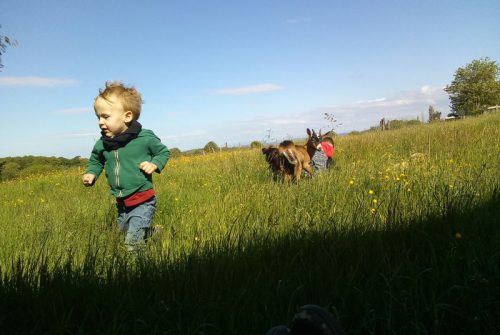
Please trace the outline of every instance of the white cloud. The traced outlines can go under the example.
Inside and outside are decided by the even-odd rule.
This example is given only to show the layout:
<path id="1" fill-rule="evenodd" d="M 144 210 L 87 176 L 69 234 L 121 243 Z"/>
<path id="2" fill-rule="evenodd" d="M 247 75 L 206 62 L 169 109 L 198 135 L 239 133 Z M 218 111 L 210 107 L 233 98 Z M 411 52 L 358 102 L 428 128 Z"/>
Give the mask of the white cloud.
<path id="1" fill-rule="evenodd" d="M 272 119 L 268 120 L 268 124 L 271 125 L 295 125 L 300 124 L 300 125 L 308 123 L 307 122 L 307 121 L 303 119 L 296 119 L 294 118 L 290 119 L 280 118 L 278 119 Z"/>
<path id="2" fill-rule="evenodd" d="M 420 92 L 423 94 L 431 94 L 432 92 L 432 87 L 431 87 L 428 85 L 424 85 L 420 88 Z"/>
<path id="3" fill-rule="evenodd" d="M 263 112 L 262 116 L 238 121 L 234 124 L 226 125 L 226 129 L 231 129 L 223 133 L 226 141 L 233 143 L 249 143 L 253 140 L 261 140 L 268 137 L 267 132 L 271 130 L 271 138 L 277 141 L 289 138 L 298 138 L 306 136 L 306 128 L 321 129 L 326 130 L 330 125 L 324 117 L 325 113 L 333 114 L 338 121 L 336 131 L 341 133 L 356 130 L 364 130 L 376 125 L 384 117 L 391 120 L 398 119 L 404 119 L 427 118 L 429 104 L 433 106 L 444 115 L 448 112 L 448 95 L 440 88 L 426 85 L 414 90 L 399 92 L 389 97 L 362 100 L 342 105 L 313 108 L 303 112 L 285 115 L 273 115 Z M 220 138 L 220 134 L 214 133 L 214 138 Z"/>
<path id="4" fill-rule="evenodd" d="M 219 125 L 218 128 L 180 132 L 174 135 L 162 136 L 162 140 L 170 147 L 178 147 L 182 150 L 202 147 L 209 141 L 214 141 L 220 146 L 227 142 L 229 146 L 242 145 L 247 145 L 255 140 L 266 142 L 279 142 L 285 139 L 306 138 L 306 128 L 327 130 L 330 125 L 324 117 L 325 113 L 332 113 L 338 121 L 336 131 L 340 133 L 367 129 L 378 124 L 382 116 L 389 120 L 400 119 L 413 119 L 423 117 L 427 118 L 429 105 L 431 104 L 444 115 L 448 112 L 448 95 L 440 88 L 427 85 L 408 91 L 398 92 L 391 96 L 380 98 L 370 98 L 360 101 L 335 106 L 313 107 L 305 111 L 278 115 L 266 110 L 260 111 L 260 116 L 237 120 Z"/>
<path id="5" fill-rule="evenodd" d="M 216 93 L 218 95 L 243 95 L 268 92 L 282 90 L 285 88 L 276 84 L 268 83 L 264 83 L 266 84 L 261 84 L 250 86 L 239 87 L 233 88 L 225 88 L 217 90 Z"/>
<path id="6" fill-rule="evenodd" d="M 0 77 L 0 86 L 6 86 L 29 87 L 64 87 L 78 85 L 79 81 L 74 79 L 60 78 L 43 77 L 29 76 L 24 77 Z"/>
<path id="7" fill-rule="evenodd" d="M 389 98 L 374 99 L 335 106 L 318 108 L 315 112 L 322 117 L 326 113 L 332 114 L 343 124 L 342 128 L 346 131 L 366 129 L 377 124 L 380 119 L 384 117 L 387 119 L 406 119 L 427 117 L 428 106 L 432 105 L 438 110 L 446 114 L 448 110 L 448 106 L 449 102 L 447 93 L 440 87 L 433 87 L 429 85 L 424 85 L 418 89 L 399 92 Z"/>
<path id="8" fill-rule="evenodd" d="M 385 96 L 384 98 L 379 98 L 367 100 L 362 100 L 354 102 L 354 104 L 366 104 L 377 103 L 382 102 L 386 100 Z"/>

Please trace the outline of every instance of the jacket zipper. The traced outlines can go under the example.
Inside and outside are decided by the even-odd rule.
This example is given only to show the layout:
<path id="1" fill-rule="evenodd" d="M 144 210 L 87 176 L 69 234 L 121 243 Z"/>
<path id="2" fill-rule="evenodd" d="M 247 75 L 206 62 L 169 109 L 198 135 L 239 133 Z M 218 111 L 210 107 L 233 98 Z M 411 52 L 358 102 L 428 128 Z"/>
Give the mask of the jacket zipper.
<path id="1" fill-rule="evenodd" d="M 116 162 L 115 173 L 115 179 L 116 187 L 119 188 L 120 186 L 119 176 L 120 168 L 120 162 L 118 152 L 118 150 L 115 150 L 114 153 L 115 158 Z M 118 196 L 121 197 L 122 195 L 122 190 L 120 190 Z"/>

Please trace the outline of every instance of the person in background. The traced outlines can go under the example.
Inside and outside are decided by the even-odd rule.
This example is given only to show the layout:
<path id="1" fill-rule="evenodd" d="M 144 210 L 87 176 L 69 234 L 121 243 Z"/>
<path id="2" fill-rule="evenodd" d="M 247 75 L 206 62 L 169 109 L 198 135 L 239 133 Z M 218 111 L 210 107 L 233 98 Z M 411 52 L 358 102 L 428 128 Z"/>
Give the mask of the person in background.
<path id="1" fill-rule="evenodd" d="M 328 137 L 323 137 L 318 147 L 311 160 L 311 163 L 314 169 L 319 172 L 329 169 L 334 163 L 333 159 L 334 151 L 334 143 L 332 138 Z"/>

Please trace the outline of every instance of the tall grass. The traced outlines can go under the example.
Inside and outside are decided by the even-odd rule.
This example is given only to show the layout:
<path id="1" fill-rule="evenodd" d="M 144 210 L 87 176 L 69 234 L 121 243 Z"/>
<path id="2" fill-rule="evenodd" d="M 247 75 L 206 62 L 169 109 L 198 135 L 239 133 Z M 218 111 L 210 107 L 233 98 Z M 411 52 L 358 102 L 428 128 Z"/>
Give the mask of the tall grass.
<path id="1" fill-rule="evenodd" d="M 498 192 L 500 181 L 500 114 L 466 120 L 426 125 L 394 131 L 338 138 L 335 169 L 295 185 L 282 185 L 271 180 L 262 154 L 257 150 L 213 154 L 172 160 L 155 180 L 159 201 L 154 223 L 160 231 L 136 257 L 127 253 L 122 246 L 123 237 L 117 232 L 115 207 L 104 178 L 91 189 L 82 187 L 78 172 L 32 177 L 1 184 L 0 241 L 0 328 L 13 333 L 83 333 L 262 334 L 271 326 L 288 321 L 298 305 L 314 303 L 327 307 L 336 314 L 349 334 L 380 333 L 422 334 L 492 334 L 500 332 L 500 200 Z"/>

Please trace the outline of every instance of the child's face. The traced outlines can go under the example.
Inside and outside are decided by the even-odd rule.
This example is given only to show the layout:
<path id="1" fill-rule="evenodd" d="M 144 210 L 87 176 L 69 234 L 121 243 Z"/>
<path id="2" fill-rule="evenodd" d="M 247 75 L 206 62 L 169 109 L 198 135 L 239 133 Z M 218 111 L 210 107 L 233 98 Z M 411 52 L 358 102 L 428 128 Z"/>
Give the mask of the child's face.
<path id="1" fill-rule="evenodd" d="M 116 96 L 111 96 L 107 98 L 107 100 L 100 97 L 97 98 L 94 104 L 95 113 L 99 121 L 99 126 L 106 136 L 111 137 L 111 138 L 122 133 L 127 129 L 129 124 L 133 119 L 131 111 L 125 111 L 121 102 Z"/>

